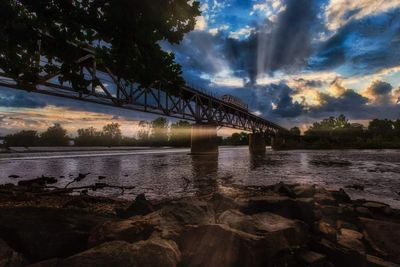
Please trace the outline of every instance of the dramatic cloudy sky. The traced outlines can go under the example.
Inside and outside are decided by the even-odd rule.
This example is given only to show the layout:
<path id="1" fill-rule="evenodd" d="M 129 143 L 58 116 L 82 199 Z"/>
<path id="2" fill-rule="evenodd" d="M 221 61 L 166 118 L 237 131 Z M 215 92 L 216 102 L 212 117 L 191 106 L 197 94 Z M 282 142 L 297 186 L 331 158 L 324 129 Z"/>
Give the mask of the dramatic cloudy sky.
<path id="1" fill-rule="evenodd" d="M 202 16 L 197 18 L 196 29 L 187 35 L 179 46 L 163 45 L 164 49 L 175 53 L 178 62 L 183 66 L 184 76 L 188 84 L 206 89 L 220 95 L 227 93 L 238 96 L 249 105 L 252 112 L 288 127 L 296 125 L 304 127 L 316 120 L 333 115 L 344 114 L 352 120 L 363 123 L 372 118 L 400 118 L 400 0 L 201 0 Z M 143 114 L 128 115 L 120 110 L 70 103 L 1 90 L 0 101 L 0 133 L 26 127 L 42 128 L 55 121 L 64 123 L 72 130 L 88 124 L 101 125 L 106 121 L 119 120 L 125 125 L 124 132 L 134 132 L 135 120 L 144 116 Z"/>

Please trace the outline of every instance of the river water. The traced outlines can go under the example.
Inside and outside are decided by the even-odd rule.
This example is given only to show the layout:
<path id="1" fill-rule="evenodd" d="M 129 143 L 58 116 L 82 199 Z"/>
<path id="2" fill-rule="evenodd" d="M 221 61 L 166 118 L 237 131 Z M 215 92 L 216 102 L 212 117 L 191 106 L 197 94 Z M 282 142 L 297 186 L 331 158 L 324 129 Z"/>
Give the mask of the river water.
<path id="1" fill-rule="evenodd" d="M 282 181 L 286 183 L 312 183 L 335 189 L 355 184 L 364 185 L 364 190 L 345 189 L 354 199 L 362 198 L 384 202 L 400 209 L 400 150 L 340 150 L 318 151 L 309 150 L 275 151 L 268 149 L 264 155 L 251 156 L 247 147 L 236 147 L 234 148 L 220 148 L 220 154 L 214 157 L 194 156 L 188 154 L 189 149 L 153 149 L 102 151 L 88 151 L 24 153 L 4 154 L 0 155 L 0 183 L 16 183 L 21 180 L 34 178 L 43 175 L 56 177 L 59 182 L 55 185 L 61 187 L 72 181 L 80 173 L 90 173 L 87 177 L 74 185 L 89 185 L 98 182 L 121 186 L 135 186 L 135 189 L 125 191 L 123 197 L 131 199 L 140 193 L 145 193 L 148 198 L 153 199 L 171 198 L 216 190 L 222 185 L 238 184 L 243 185 L 268 185 Z M 120 195 L 120 189 L 103 189 L 93 194 L 116 197 Z M 9 175 L 17 175 L 21 178 L 10 178 Z M 99 181 L 98 176 L 107 177 Z"/>

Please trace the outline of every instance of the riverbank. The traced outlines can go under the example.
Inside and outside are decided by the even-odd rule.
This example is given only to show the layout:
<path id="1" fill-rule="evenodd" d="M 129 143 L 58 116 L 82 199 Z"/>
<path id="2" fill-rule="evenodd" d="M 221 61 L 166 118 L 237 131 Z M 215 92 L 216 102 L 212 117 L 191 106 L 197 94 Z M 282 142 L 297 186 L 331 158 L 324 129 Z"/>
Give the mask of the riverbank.
<path id="1" fill-rule="evenodd" d="M 147 201 L 144 195 L 138 195 L 135 201 L 80 195 L 76 196 L 39 189 L 26 191 L 23 187 L 9 185 L 0 187 L 0 266 L 156 266 L 347 266 L 395 266 L 400 263 L 400 211 L 381 203 L 362 200 L 351 200 L 343 190 L 334 191 L 311 185 L 288 185 L 280 183 L 272 186 L 262 187 L 221 186 L 217 192 L 204 195 L 154 202 Z"/>

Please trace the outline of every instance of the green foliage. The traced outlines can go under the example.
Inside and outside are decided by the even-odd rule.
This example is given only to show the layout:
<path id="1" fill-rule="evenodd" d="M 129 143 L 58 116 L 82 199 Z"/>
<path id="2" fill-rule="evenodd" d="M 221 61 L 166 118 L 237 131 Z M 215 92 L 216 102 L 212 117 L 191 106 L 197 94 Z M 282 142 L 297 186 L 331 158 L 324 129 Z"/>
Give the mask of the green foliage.
<path id="1" fill-rule="evenodd" d="M 400 124 L 399 120 L 393 121 L 386 119 L 375 119 L 369 122 L 369 126 L 365 129 L 362 125 L 356 123 L 350 124 L 348 120 L 342 115 L 337 118 L 331 117 L 315 123 L 305 132 L 304 140 L 308 148 L 321 148 L 325 149 L 338 148 L 400 148 Z"/>
<path id="2" fill-rule="evenodd" d="M 12 77 L 19 77 L 18 81 L 26 86 L 34 86 L 38 81 L 38 73 L 45 71 L 52 73 L 60 73 L 59 82 L 70 82 L 74 89 L 84 91 L 89 83 L 84 77 L 75 61 L 82 56 L 80 48 L 91 46 L 95 48 L 95 59 L 99 67 L 106 65 L 119 77 L 128 83 L 139 83 L 146 86 L 155 82 L 169 86 L 183 83 L 181 76 L 181 67 L 175 63 L 173 54 L 163 51 L 160 46 L 160 42 L 180 43 L 184 34 L 194 29 L 196 16 L 200 16 L 199 5 L 198 1 L 180 0 L 157 0 L 153 1 L 133 0 L 118 0 L 64 1 L 42 0 L 38 1 L 26 0 L 1 0 L 0 5 L 0 68 Z M 36 64 L 39 58 L 47 64 Z"/>
<path id="3" fill-rule="evenodd" d="M 239 132 L 241 133 L 233 133 L 231 136 L 224 139 L 222 144 L 225 145 L 237 146 L 242 145 L 247 145 L 249 144 L 249 140 L 248 133 L 244 132 Z"/>

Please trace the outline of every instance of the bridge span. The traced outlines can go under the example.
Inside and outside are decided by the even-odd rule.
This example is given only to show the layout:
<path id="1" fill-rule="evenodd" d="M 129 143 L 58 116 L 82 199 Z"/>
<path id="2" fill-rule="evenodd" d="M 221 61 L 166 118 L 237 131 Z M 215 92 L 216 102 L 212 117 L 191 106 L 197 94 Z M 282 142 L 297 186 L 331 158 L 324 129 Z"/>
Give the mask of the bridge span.
<path id="1" fill-rule="evenodd" d="M 59 83 L 59 72 L 48 73 L 44 72 L 38 73 L 35 84 L 26 84 L 18 77 L 12 77 L 0 69 L 0 86 L 20 90 L 105 105 L 131 110 L 171 117 L 195 122 L 192 128 L 192 144 L 191 149 L 192 153 L 218 153 L 217 136 L 217 127 L 226 127 L 251 131 L 249 149 L 254 152 L 265 151 L 265 136 L 273 137 L 288 135 L 289 131 L 279 125 L 253 114 L 247 110 L 234 105 L 208 93 L 186 86 L 177 86 L 171 85 L 166 88 L 156 83 L 148 87 L 144 87 L 138 84 L 130 84 L 125 82 L 111 71 L 107 66 L 97 66 L 95 58 L 95 52 L 93 48 L 80 49 L 80 57 L 74 59 L 75 63 L 79 68 L 80 74 L 83 74 L 88 84 L 85 90 L 77 90 L 69 83 Z M 47 64 L 39 55 L 37 64 Z"/>

